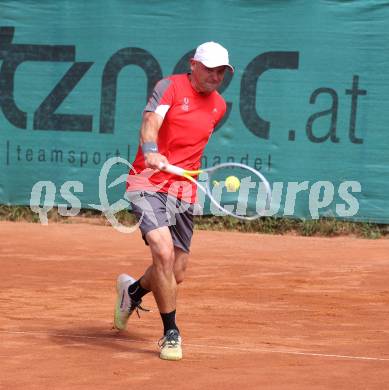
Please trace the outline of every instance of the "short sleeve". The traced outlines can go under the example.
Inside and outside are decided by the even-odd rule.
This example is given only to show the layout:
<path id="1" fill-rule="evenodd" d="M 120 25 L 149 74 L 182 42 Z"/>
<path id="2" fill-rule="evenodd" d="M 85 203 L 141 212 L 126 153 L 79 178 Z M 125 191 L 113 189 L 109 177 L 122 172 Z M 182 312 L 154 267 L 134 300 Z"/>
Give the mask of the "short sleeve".
<path id="1" fill-rule="evenodd" d="M 144 111 L 149 112 L 154 112 L 164 118 L 167 112 L 173 103 L 174 95 L 174 91 L 172 79 L 164 78 L 157 83 L 147 104 Z"/>

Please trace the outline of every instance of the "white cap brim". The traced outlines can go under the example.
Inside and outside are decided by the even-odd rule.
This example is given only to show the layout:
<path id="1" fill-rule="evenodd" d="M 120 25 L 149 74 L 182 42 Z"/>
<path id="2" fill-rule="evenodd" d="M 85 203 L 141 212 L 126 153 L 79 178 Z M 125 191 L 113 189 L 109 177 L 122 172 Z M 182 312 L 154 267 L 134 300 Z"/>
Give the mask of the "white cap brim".
<path id="1" fill-rule="evenodd" d="M 202 64 L 209 68 L 215 68 L 220 66 L 224 66 L 228 67 L 231 72 L 234 72 L 234 67 L 232 65 L 224 63 L 218 63 L 210 62 L 203 60 L 205 61 L 200 61 Z"/>
<path id="2" fill-rule="evenodd" d="M 234 68 L 232 65 L 224 63 L 207 61 L 205 60 L 201 60 L 194 58 L 192 59 L 199 62 L 200 62 L 205 66 L 208 68 L 215 68 L 220 66 L 224 66 L 228 67 L 231 72 L 234 73 Z"/>

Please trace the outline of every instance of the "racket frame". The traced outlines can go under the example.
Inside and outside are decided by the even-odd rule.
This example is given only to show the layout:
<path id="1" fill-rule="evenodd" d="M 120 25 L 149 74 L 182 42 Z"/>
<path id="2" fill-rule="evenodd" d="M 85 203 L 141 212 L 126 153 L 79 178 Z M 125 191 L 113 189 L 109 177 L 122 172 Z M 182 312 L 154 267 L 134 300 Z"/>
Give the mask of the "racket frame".
<path id="1" fill-rule="evenodd" d="M 160 169 L 169 173 L 179 176 L 184 177 L 197 185 L 209 198 L 213 205 L 217 207 L 221 211 L 226 214 L 242 220 L 254 220 L 263 216 L 263 211 L 270 210 L 271 197 L 272 193 L 270 185 L 264 175 L 253 168 L 247 165 L 240 163 L 230 162 L 232 163 L 222 163 L 210 168 L 195 170 L 186 170 L 177 166 L 169 164 L 161 164 Z M 266 192 L 265 208 L 260 212 L 252 216 L 246 216 L 235 214 L 222 206 L 214 199 L 210 185 L 210 180 L 208 176 L 205 186 L 196 180 L 193 176 L 196 176 L 202 173 L 210 173 L 221 168 L 230 168 L 235 167 L 245 169 L 249 171 L 258 177 L 259 177 L 265 188 Z"/>

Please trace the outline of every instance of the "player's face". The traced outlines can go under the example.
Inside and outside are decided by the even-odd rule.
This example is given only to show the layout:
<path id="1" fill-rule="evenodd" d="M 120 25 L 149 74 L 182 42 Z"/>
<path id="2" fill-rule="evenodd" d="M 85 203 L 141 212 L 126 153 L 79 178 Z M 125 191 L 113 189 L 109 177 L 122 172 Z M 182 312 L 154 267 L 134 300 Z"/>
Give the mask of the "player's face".
<path id="1" fill-rule="evenodd" d="M 200 62 L 191 59 L 191 79 L 193 87 L 200 93 L 208 94 L 212 92 L 218 88 L 221 84 L 224 78 L 227 66 L 223 66 L 225 65 L 213 68 L 209 68 L 204 65 Z"/>

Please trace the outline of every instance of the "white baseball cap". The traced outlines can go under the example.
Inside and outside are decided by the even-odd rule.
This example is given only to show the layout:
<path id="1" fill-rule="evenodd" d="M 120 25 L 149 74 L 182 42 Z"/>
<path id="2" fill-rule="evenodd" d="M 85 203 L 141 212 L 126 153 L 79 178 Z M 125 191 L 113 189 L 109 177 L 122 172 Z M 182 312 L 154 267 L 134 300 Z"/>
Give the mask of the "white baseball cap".
<path id="1" fill-rule="evenodd" d="M 211 41 L 212 42 L 207 42 L 200 45 L 197 48 L 193 59 L 200 62 L 204 65 L 209 68 L 214 68 L 220 66 L 228 66 L 232 73 L 234 70 L 233 66 L 229 64 L 229 57 L 227 49 L 215 42 Z"/>

